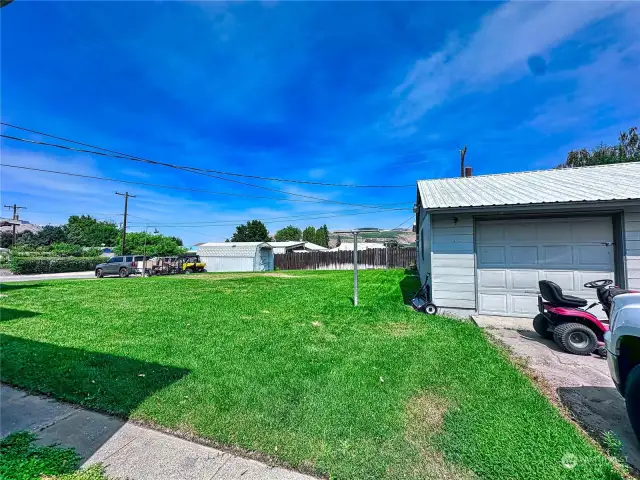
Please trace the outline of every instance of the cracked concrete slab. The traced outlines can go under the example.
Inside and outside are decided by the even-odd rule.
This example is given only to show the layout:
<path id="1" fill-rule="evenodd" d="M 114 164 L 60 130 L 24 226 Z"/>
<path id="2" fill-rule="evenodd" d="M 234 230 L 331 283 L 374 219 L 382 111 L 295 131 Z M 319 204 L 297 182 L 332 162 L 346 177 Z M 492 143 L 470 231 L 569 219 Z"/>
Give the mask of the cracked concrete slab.
<path id="1" fill-rule="evenodd" d="M 155 480 L 159 479 L 180 480 L 314 480 L 311 476 L 247 459 L 216 449 L 184 440 L 171 435 L 105 415 L 55 401 L 48 398 L 31 395 L 3 384 L 0 387 L 0 425 L 2 437 L 14 431 L 29 430 L 37 433 L 41 444 L 58 444 L 74 448 L 84 461 L 84 467 L 98 462 L 103 464 L 109 477 L 115 479 L 142 480 Z"/>

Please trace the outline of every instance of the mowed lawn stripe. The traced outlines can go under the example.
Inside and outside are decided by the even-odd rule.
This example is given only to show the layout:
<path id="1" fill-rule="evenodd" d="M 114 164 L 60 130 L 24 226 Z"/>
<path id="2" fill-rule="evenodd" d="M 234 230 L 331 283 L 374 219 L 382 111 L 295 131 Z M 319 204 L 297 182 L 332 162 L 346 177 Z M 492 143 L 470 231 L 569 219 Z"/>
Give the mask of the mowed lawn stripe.
<path id="1" fill-rule="evenodd" d="M 401 270 L 361 271 L 360 306 L 355 309 L 351 302 L 353 274 L 348 271 L 286 272 L 283 276 L 211 274 L 183 277 L 108 279 L 97 281 L 60 281 L 2 285 L 4 296 L 0 301 L 8 320 L 0 322 L 2 336 L 2 380 L 30 390 L 42 392 L 96 409 L 196 435 L 237 448 L 266 455 L 293 467 L 338 479 L 391 478 L 621 478 L 609 462 L 562 416 L 479 330 L 469 323 L 415 313 L 403 303 L 403 293 L 419 286 Z M 565 468 L 561 459 L 570 453 L 580 460 L 575 468 Z"/>

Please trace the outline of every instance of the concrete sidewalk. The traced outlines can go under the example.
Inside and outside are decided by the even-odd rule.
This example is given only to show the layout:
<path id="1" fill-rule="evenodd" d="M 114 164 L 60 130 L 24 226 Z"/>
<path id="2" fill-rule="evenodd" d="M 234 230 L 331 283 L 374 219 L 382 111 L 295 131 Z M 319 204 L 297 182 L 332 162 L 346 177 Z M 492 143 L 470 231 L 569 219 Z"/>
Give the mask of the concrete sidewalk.
<path id="1" fill-rule="evenodd" d="M 115 479 L 146 480 L 166 479 L 171 480 L 312 480 L 313 477 L 240 457 L 212 448 L 197 444 L 163 433 L 112 417 L 86 410 L 50 399 L 31 395 L 3 384 L 0 387 L 0 435 L 4 436 L 14 431 L 29 430 L 38 434 L 41 444 L 57 443 L 74 448 L 85 462 L 84 466 L 100 462 L 104 465 L 108 476 Z"/>
<path id="2" fill-rule="evenodd" d="M 84 279 L 95 278 L 95 271 L 86 271 L 84 272 L 76 272 L 60 273 L 42 274 L 20 275 L 4 275 L 0 276 L 0 283 L 22 282 L 31 281 L 53 280 L 60 279 Z"/>

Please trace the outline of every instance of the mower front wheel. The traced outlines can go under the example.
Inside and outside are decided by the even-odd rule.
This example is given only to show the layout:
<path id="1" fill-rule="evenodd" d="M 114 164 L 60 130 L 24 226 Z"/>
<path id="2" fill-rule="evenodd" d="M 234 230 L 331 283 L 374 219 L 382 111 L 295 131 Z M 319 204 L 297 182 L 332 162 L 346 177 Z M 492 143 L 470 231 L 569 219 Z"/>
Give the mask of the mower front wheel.
<path id="1" fill-rule="evenodd" d="M 533 320 L 533 327 L 536 333 L 542 337 L 551 340 L 554 338 L 553 332 L 548 330 L 549 323 L 548 319 L 542 314 L 538 314 Z"/>
<path id="2" fill-rule="evenodd" d="M 558 325 L 553 332 L 553 337 L 555 341 L 561 348 L 570 353 L 584 356 L 592 354 L 598 346 L 598 340 L 596 334 L 588 327 L 579 323 L 568 322 Z"/>

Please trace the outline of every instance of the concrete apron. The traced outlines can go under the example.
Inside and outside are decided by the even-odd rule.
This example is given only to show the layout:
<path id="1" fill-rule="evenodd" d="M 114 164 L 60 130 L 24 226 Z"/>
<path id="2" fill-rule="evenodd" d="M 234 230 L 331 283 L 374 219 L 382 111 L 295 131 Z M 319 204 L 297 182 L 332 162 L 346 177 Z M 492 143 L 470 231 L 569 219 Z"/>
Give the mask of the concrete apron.
<path id="1" fill-rule="evenodd" d="M 553 340 L 542 339 L 532 328 L 532 319 L 481 315 L 475 315 L 471 318 L 481 328 L 498 340 L 508 346 L 514 356 L 525 359 L 528 366 L 545 380 L 555 393 L 556 397 L 569 411 L 577 422 L 597 441 L 601 442 L 603 434 L 609 431 L 613 432 L 623 443 L 623 451 L 628 463 L 636 469 L 640 471 L 640 447 L 629 422 L 623 397 L 618 392 L 611 379 L 606 360 L 596 355 L 584 356 L 570 354 L 559 348 Z"/>
<path id="2" fill-rule="evenodd" d="M 146 480 L 168 479 L 173 480 L 276 480 L 311 480 L 313 477 L 240 457 L 212 448 L 197 444 L 160 432 L 105 415 L 83 409 L 47 398 L 31 395 L 3 384 L 0 388 L 0 436 L 5 436 L 12 432 L 26 430 L 37 433 L 39 437 L 38 443 L 44 445 L 57 444 L 74 448 L 82 458 L 85 466 L 100 462 L 104 465 L 108 476 L 115 479 Z"/>

